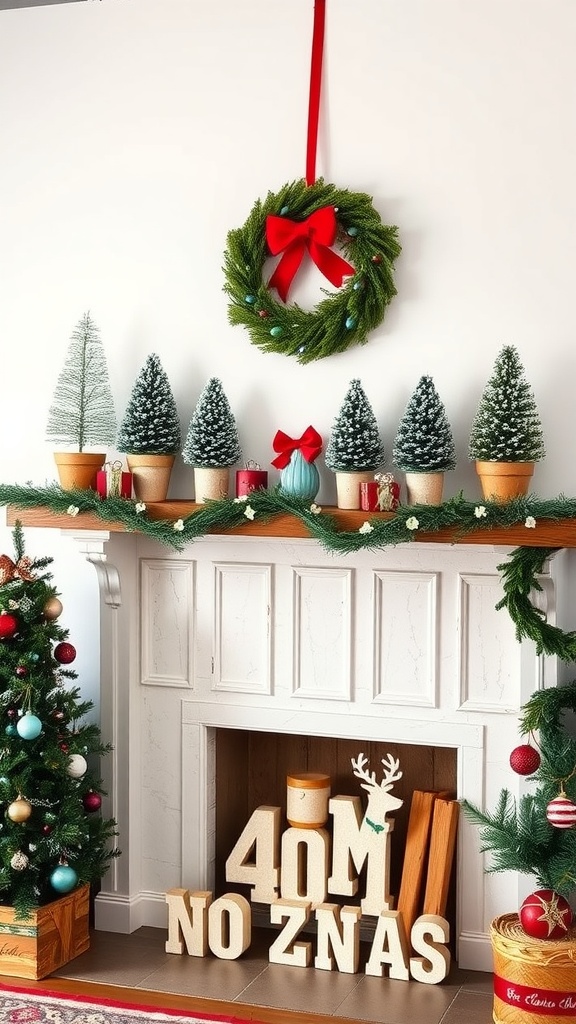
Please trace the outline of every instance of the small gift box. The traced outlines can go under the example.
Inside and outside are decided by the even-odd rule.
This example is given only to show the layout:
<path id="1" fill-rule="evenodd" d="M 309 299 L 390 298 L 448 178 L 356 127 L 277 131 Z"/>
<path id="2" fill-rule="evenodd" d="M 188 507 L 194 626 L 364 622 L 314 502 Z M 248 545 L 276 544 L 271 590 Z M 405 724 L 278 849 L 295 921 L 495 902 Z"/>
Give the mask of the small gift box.
<path id="1" fill-rule="evenodd" d="M 360 483 L 360 508 L 365 511 L 394 511 L 399 503 L 400 489 L 399 485 L 394 479 L 393 475 L 389 473 L 376 474 L 374 481 Z"/>
<path id="2" fill-rule="evenodd" d="M 400 500 L 400 486 L 395 480 L 393 474 L 389 473 L 375 474 L 375 479 L 378 489 L 378 504 L 377 506 L 379 511 L 396 511 Z"/>
<path id="3" fill-rule="evenodd" d="M 102 498 L 111 497 L 117 497 L 132 498 L 132 473 L 122 471 L 122 462 L 118 461 L 105 463 L 103 469 L 97 472 L 96 479 L 96 486 L 97 492 Z"/>
<path id="4" fill-rule="evenodd" d="M 251 461 L 246 464 L 246 469 L 236 471 L 236 497 L 240 497 L 248 495 L 254 490 L 260 488 L 267 488 L 268 482 L 268 472 L 261 470 L 259 464 Z"/>

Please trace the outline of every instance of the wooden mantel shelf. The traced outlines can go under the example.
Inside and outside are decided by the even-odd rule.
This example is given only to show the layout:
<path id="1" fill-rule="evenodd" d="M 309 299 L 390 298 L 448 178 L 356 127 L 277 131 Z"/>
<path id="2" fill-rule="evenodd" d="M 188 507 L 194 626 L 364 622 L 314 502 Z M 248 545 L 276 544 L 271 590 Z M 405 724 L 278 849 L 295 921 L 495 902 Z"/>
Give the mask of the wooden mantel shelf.
<path id="1" fill-rule="evenodd" d="M 487 527 L 464 533 L 454 527 L 431 532 L 415 532 L 414 540 L 427 543 L 466 544 L 478 544 L 499 546 L 571 548 L 576 547 L 576 517 L 559 520 L 539 520 L 535 528 L 530 529 L 521 524 L 508 527 Z M 18 519 L 24 527 L 57 528 L 73 531 L 98 531 L 127 532 L 123 523 L 105 521 L 90 513 L 80 513 L 72 519 L 69 515 L 56 513 L 45 507 L 21 509 L 13 505 L 7 505 L 7 524 L 13 526 Z M 287 514 L 279 514 L 268 522 L 250 521 L 224 531 L 216 529 L 209 531 L 213 534 L 276 538 L 311 538 L 305 526 L 297 517 Z M 203 507 L 188 500 L 173 500 L 147 505 L 147 515 L 155 519 L 178 520 Z M 369 518 L 392 519 L 390 513 L 368 513 L 361 511 L 324 507 L 323 511 L 333 516 L 340 530 L 356 531 Z"/>

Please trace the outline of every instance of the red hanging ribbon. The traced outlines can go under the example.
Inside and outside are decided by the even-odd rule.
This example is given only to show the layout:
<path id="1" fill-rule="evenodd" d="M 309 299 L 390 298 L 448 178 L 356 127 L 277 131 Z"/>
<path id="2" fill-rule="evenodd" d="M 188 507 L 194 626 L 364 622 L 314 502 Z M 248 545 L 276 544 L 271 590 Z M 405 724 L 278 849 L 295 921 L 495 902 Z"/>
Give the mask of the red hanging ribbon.
<path id="1" fill-rule="evenodd" d="M 320 453 L 322 446 L 322 439 L 318 432 L 310 425 L 298 439 L 293 439 L 281 430 L 277 431 L 273 441 L 273 450 L 280 454 L 270 463 L 278 469 L 283 469 L 289 464 L 291 455 L 295 450 L 300 450 L 305 460 L 311 464 Z"/>
<path id="2" fill-rule="evenodd" d="M 297 222 L 284 217 L 269 215 L 266 219 L 266 240 L 270 251 L 274 256 L 283 251 L 283 255 L 268 283 L 269 288 L 275 288 L 283 302 L 286 302 L 289 289 L 307 248 L 313 261 L 328 280 L 336 287 L 341 287 L 344 277 L 355 274 L 354 267 L 330 249 L 336 237 L 337 224 L 334 206 L 326 206 L 314 212 L 303 221 Z"/>
<path id="3" fill-rule="evenodd" d="M 325 19 L 325 0 L 315 0 L 310 81 L 306 167 L 306 182 L 309 187 L 315 182 L 315 169 L 319 116 L 321 85 Z"/>

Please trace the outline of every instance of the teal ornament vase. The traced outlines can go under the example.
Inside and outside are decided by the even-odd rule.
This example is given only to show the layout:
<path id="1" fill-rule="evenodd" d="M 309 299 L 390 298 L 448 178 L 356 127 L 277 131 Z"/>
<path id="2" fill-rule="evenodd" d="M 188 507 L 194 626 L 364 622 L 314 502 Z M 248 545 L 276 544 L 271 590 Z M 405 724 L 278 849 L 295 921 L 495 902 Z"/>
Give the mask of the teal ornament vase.
<path id="1" fill-rule="evenodd" d="M 313 501 L 317 494 L 320 486 L 320 477 L 316 465 L 305 460 L 300 450 L 296 449 L 291 455 L 289 464 L 280 473 L 280 490 L 285 494 L 305 500 Z"/>

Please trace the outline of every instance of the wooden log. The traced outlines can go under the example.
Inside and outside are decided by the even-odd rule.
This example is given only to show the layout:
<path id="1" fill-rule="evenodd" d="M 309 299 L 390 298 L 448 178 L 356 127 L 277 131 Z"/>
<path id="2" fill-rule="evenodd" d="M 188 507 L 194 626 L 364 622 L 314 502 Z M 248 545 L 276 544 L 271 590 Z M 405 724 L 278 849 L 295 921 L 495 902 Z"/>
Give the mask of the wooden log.
<path id="1" fill-rule="evenodd" d="M 457 800 L 439 800 L 434 803 L 426 885 L 424 898 L 423 911 L 424 915 L 435 915 L 443 917 L 445 913 L 456 841 L 460 806 Z"/>
<path id="2" fill-rule="evenodd" d="M 402 916 L 405 934 L 409 936 L 416 917 L 418 916 L 422 890 L 434 804 L 438 794 L 429 791 L 413 790 L 406 840 L 401 882 L 397 908 Z"/>

